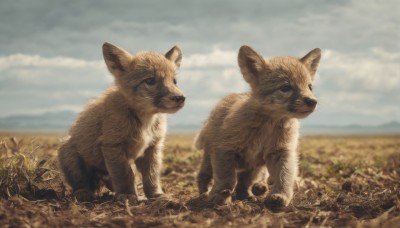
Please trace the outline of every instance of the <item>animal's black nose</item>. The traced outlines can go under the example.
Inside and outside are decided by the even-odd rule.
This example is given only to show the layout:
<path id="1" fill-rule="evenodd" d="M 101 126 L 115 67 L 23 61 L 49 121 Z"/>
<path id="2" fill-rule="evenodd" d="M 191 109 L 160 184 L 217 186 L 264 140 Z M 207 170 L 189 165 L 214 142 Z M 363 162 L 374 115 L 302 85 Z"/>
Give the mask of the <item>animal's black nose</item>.
<path id="1" fill-rule="evenodd" d="M 311 107 L 315 107 L 317 104 L 317 100 L 312 98 L 305 98 L 304 101 L 307 106 Z"/>
<path id="2" fill-rule="evenodd" d="M 172 100 L 178 103 L 183 103 L 185 101 L 185 97 L 183 96 L 175 96 L 171 97 Z"/>

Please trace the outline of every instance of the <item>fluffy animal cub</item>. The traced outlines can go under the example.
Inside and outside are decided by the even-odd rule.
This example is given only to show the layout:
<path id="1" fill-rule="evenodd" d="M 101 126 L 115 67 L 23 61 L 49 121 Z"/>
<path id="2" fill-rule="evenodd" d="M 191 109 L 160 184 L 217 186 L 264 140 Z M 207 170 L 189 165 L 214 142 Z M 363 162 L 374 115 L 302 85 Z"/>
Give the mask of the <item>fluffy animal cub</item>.
<path id="1" fill-rule="evenodd" d="M 294 185 L 298 170 L 298 160 L 296 152 L 298 137 L 298 119 L 306 117 L 316 109 L 317 101 L 312 91 L 312 82 L 318 66 L 321 55 L 320 49 L 316 48 L 300 59 L 292 57 L 276 57 L 266 60 L 249 46 L 242 46 L 239 51 L 238 62 L 244 78 L 251 88 L 251 92 L 240 94 L 231 94 L 225 97 L 218 103 L 209 116 L 197 138 L 196 143 L 196 148 L 204 150 L 204 156 L 197 179 L 200 194 L 208 192 L 209 184 L 213 178 L 214 182 L 208 199 L 218 204 L 225 204 L 234 194 L 238 200 L 254 197 L 251 190 L 261 173 L 266 173 L 265 166 L 269 174 L 268 182 L 272 187 L 265 201 L 266 206 L 273 210 L 281 209 L 289 204 L 292 198 Z"/>
<path id="2" fill-rule="evenodd" d="M 60 167 L 67 183 L 72 187 L 74 196 L 80 201 L 91 201 L 103 183 L 108 188 L 116 193 L 117 200 L 137 200 L 137 192 L 135 184 L 135 175 L 130 165 L 136 165 L 137 169 L 142 175 L 144 192 L 147 198 L 153 198 L 164 195 L 160 184 L 160 171 L 162 163 L 162 152 L 166 130 L 166 113 L 174 113 L 183 107 L 185 98 L 177 86 L 176 71 L 180 65 L 182 57 L 180 48 L 176 46 L 163 55 L 155 52 L 143 52 L 132 55 L 126 51 L 109 43 L 103 43 L 103 54 L 105 62 L 115 80 L 115 84 L 106 90 L 103 95 L 89 103 L 81 113 L 70 130 L 70 139 L 62 145 L 58 152 Z"/>

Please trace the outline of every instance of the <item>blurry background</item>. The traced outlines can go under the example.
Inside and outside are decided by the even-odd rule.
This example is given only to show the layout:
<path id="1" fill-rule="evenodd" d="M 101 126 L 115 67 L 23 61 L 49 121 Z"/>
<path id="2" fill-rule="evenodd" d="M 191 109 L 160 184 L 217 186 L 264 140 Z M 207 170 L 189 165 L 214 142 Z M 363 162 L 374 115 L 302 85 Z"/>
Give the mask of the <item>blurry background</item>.
<path id="1" fill-rule="evenodd" d="M 236 58 L 239 47 L 243 44 L 248 44 L 267 57 L 278 55 L 302 56 L 315 47 L 323 49 L 323 55 L 314 87 L 320 102 L 318 110 L 303 122 L 303 132 L 400 132 L 400 13 L 400 1 L 355 1 L 294 0 L 289 2 L 279 1 L 178 1 L 113 1 L 97 0 L 75 1 L 37 0 L 15 0 L 0 2 L 0 131 L 58 131 L 65 132 L 77 114 L 89 100 L 97 96 L 114 81 L 107 70 L 102 59 L 101 47 L 104 41 L 109 41 L 131 52 L 150 50 L 164 53 L 177 43 L 183 49 L 183 61 L 177 82 L 187 96 L 186 106 L 176 114 L 169 117 L 170 131 L 195 131 L 202 123 L 217 100 L 228 93 L 248 91 L 248 87 L 240 74 Z"/>

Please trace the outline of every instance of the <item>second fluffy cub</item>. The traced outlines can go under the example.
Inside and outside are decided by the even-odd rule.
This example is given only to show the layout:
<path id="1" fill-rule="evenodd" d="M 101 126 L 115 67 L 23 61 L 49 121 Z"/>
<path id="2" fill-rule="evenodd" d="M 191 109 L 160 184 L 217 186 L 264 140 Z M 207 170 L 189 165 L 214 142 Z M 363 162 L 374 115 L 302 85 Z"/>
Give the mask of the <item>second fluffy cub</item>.
<path id="1" fill-rule="evenodd" d="M 266 206 L 272 209 L 279 209 L 289 204 L 293 196 L 293 189 L 298 170 L 297 146 L 299 125 L 297 119 L 306 117 L 316 109 L 317 101 L 312 91 L 312 82 L 318 66 L 321 55 L 320 49 L 316 48 L 300 59 L 292 57 L 276 57 L 266 60 L 249 46 L 242 46 L 239 51 L 238 62 L 244 78 L 251 88 L 251 92 L 240 94 L 231 94 L 222 99 L 216 106 L 205 123 L 196 141 L 196 148 L 204 150 L 204 155 L 197 181 L 200 194 L 207 192 L 212 178 L 214 182 L 208 198 L 215 203 L 220 204 L 226 203 L 234 193 L 237 199 L 245 199 L 253 196 L 251 190 L 262 170 L 268 169 L 269 177 L 268 182 L 273 186 L 265 201 Z"/>

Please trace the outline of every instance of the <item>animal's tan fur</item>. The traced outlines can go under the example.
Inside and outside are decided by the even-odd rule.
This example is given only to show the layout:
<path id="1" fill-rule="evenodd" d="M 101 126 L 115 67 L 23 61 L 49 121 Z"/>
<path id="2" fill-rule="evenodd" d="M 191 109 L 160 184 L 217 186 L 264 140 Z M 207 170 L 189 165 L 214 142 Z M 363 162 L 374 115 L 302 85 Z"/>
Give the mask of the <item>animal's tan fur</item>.
<path id="1" fill-rule="evenodd" d="M 244 78 L 251 85 L 251 92 L 240 94 L 230 94 L 222 99 L 213 110 L 198 136 L 195 143 L 198 149 L 204 150 L 204 157 L 198 177 L 199 193 L 207 193 L 210 180 L 215 179 L 208 198 L 215 203 L 225 203 L 235 191 L 236 198 L 241 199 L 252 197 L 251 189 L 263 169 L 268 168 L 269 182 L 273 186 L 266 200 L 266 206 L 273 208 L 280 208 L 288 205 L 292 198 L 294 185 L 298 170 L 298 160 L 296 152 L 299 126 L 297 119 L 307 117 L 316 108 L 316 99 L 312 92 L 311 84 L 320 59 L 320 49 L 315 49 L 301 59 L 290 57 L 275 57 L 269 60 L 265 59 L 251 48 L 247 46 L 241 46 L 237 60 Z"/>
<path id="2" fill-rule="evenodd" d="M 129 199 L 135 201 L 137 197 L 135 182 L 135 176 L 130 166 L 135 164 L 142 175 L 145 195 L 149 198 L 158 197 L 163 194 L 160 183 L 159 173 L 162 165 L 162 152 L 166 130 L 166 113 L 172 113 L 177 111 L 184 105 L 184 98 L 182 93 L 175 84 L 176 70 L 179 66 L 181 61 L 181 52 L 177 45 L 164 55 L 151 52 L 144 52 L 133 55 L 109 43 L 104 43 L 103 48 L 103 53 L 106 65 L 115 78 L 115 84 L 106 90 L 102 96 L 89 103 L 80 114 L 70 130 L 70 138 L 59 150 L 59 163 L 66 180 L 72 187 L 76 198 L 81 201 L 91 201 L 102 182 L 111 190 L 115 191 L 117 199 Z"/>

